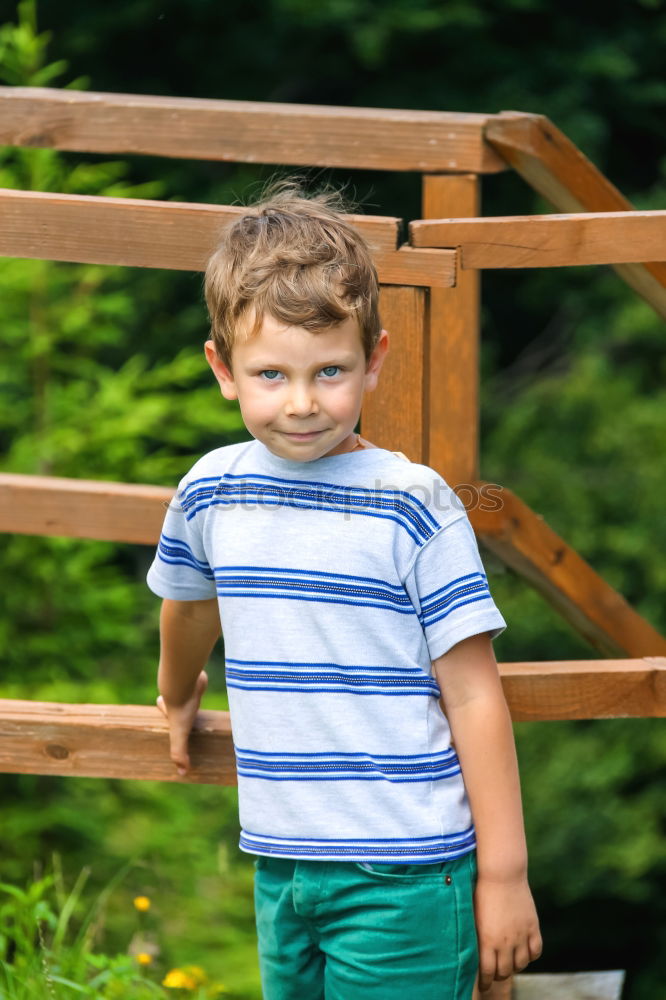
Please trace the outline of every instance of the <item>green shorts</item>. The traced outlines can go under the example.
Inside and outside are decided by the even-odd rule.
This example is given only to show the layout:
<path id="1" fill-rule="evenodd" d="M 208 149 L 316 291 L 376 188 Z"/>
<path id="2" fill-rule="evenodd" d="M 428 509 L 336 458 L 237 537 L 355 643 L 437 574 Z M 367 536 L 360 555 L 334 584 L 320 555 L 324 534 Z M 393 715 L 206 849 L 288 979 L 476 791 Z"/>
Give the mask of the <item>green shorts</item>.
<path id="1" fill-rule="evenodd" d="M 260 969 L 264 1000 L 406 1000 L 471 1000 L 478 967 L 478 951 L 473 906 L 473 894 L 477 875 L 475 851 L 457 859 L 438 863 L 405 865 L 287 859 L 261 856 L 255 860 L 254 892 Z"/>

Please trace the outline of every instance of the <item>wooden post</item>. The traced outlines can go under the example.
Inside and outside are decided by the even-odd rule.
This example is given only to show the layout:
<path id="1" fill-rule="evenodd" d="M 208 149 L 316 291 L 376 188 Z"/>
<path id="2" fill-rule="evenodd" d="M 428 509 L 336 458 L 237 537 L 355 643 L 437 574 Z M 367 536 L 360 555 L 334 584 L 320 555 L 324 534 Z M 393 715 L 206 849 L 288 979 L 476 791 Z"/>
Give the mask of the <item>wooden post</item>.
<path id="1" fill-rule="evenodd" d="M 427 306 L 428 294 L 424 288 L 406 286 L 382 286 L 380 298 L 380 313 L 383 325 L 389 334 L 389 352 L 384 363 L 377 389 L 365 397 L 361 419 L 362 434 L 375 445 L 394 451 L 402 451 L 412 462 L 425 463 L 427 452 L 428 412 L 428 385 L 426 375 L 427 341 Z"/>
<path id="2" fill-rule="evenodd" d="M 459 271 L 454 289 L 430 288 L 429 349 L 426 365 L 430 404 L 427 452 L 427 463 L 437 470 L 452 488 L 478 479 L 479 393 L 479 276 L 477 271 Z M 458 218 L 478 216 L 480 187 L 478 174 L 458 175 L 423 175 L 422 218 Z"/>

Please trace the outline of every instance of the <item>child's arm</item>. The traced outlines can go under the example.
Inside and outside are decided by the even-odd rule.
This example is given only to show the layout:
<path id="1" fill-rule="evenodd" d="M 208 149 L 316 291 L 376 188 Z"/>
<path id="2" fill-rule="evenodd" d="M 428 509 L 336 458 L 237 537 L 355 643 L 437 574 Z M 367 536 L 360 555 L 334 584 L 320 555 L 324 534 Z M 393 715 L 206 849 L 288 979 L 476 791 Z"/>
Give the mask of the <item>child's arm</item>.
<path id="1" fill-rule="evenodd" d="M 542 943 L 536 910 L 527 881 L 527 853 L 522 811 L 519 775 L 510 715 L 504 696 L 492 645 L 486 632 L 461 641 L 433 663 L 467 791 L 476 831 L 478 876 L 474 902 L 479 951 L 479 989 L 487 990 L 494 979 L 504 980 L 541 955 Z"/>
<path id="2" fill-rule="evenodd" d="M 158 707 L 168 718 L 170 737 L 170 755 L 182 776 L 189 770 L 190 762 L 187 748 L 189 734 L 207 684 L 207 676 L 204 669 L 213 647 L 221 632 L 220 618 L 217 597 L 212 599 L 189 601 L 163 600 L 160 617 L 160 639 L 161 649 L 158 673 Z"/>

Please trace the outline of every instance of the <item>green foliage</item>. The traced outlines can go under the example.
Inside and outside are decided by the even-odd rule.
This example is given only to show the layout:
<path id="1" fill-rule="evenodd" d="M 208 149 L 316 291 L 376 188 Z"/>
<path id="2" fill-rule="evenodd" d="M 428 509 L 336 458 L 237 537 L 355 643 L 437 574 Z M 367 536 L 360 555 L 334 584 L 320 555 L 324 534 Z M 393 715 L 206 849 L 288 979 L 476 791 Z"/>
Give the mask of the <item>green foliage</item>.
<path id="1" fill-rule="evenodd" d="M 484 474 L 506 483 L 535 510 L 661 631 L 666 631 L 666 612 L 662 596 L 666 590 L 666 569 L 662 555 L 666 548 L 666 523 L 663 517 L 663 498 L 666 480 L 663 458 L 666 435 L 666 358 L 663 348 L 663 324 L 639 298 L 625 299 L 611 280 L 608 295 L 616 300 L 613 321 L 600 333 L 594 317 L 594 299 L 585 316 L 582 302 L 567 305 L 575 319 L 565 318 L 567 332 L 550 345 L 545 337 L 510 368 L 491 376 L 486 382 Z"/>
<path id="2" fill-rule="evenodd" d="M 93 953 L 94 939 L 98 934 L 102 909 L 113 886 L 106 889 L 75 927 L 75 916 L 81 908 L 83 888 L 89 873 L 83 869 L 69 894 L 65 892 L 59 867 L 56 876 L 47 876 L 31 883 L 24 889 L 0 882 L 0 995 L 9 1000 L 31 1000 L 36 996 L 52 997 L 56 1000 L 78 996 L 99 997 L 118 996 L 114 984 L 120 985 L 126 990 L 131 989 L 134 996 L 164 995 L 161 990 L 149 988 L 153 985 L 144 982 L 141 971 L 130 956 L 109 957 Z"/>
<path id="3" fill-rule="evenodd" d="M 81 870 L 72 888 L 66 889 L 59 857 L 54 859 L 54 873 L 29 883 L 25 889 L 6 883 L 0 883 L 0 996 L 5 1000 L 33 1000 L 37 996 L 55 1000 L 72 1000 L 77 997 L 88 997 L 97 1000 L 120 1000 L 130 996 L 134 1000 L 184 995 L 200 1000 L 212 1000 L 223 995 L 232 1000 L 234 995 L 220 982 L 212 980 L 201 967 L 169 969 L 160 957 L 160 948 L 147 926 L 145 914 L 135 912 L 134 919 L 138 926 L 129 945 L 129 953 L 107 954 L 101 948 L 107 909 L 131 866 L 126 865 L 91 902 L 83 895 L 90 869 Z"/>
<path id="4" fill-rule="evenodd" d="M 242 430 L 239 416 L 213 389 L 201 346 L 178 331 L 179 322 L 190 335 L 194 318 L 191 307 L 168 317 L 154 276 L 117 267 L 9 259 L 0 268 L 3 335 L 0 351 L 0 441 L 6 470 L 21 473 L 174 485 L 199 451 L 198 441 L 214 435 L 221 440 Z M 99 679 L 113 676 L 118 684 L 131 681 L 125 695 L 152 690 L 155 652 L 145 645 L 155 636 L 157 603 L 143 583 L 147 553 L 102 542 L 16 536 L 9 539 L 0 556 L 3 575 L 13 580 L 0 630 L 6 681 L 30 676 L 32 685 L 65 674 L 82 681 L 92 679 L 91 662 Z M 135 186 L 127 179 L 128 165 L 118 162 L 84 163 L 72 167 L 55 150 L 0 149 L 0 186 L 33 190 L 129 197 L 154 197 L 163 192 L 160 181 Z M 46 35 L 37 35 L 33 3 L 23 3 L 18 26 L 4 25 L 1 38 L 9 58 L 4 71 L 15 83 L 29 83 L 46 70 Z M 145 336 L 158 333 L 170 347 L 158 357 L 141 351 Z M 135 317 L 137 300 L 156 310 L 140 337 Z"/>
<path id="5" fill-rule="evenodd" d="M 491 112 L 510 107 L 549 115 L 640 208 L 662 208 L 666 181 L 661 134 L 666 90 L 662 66 L 666 29 L 661 0 L 612 5 L 552 3 L 547 0 L 388 0 L 272 0 L 267 4 L 119 0 L 110 6 L 78 1 L 43 6 L 41 17 L 54 30 L 39 33 L 34 0 L 23 0 L 15 23 L 0 26 L 0 82 L 22 86 L 62 85 L 70 59 L 98 90 Z M 482 476 L 508 486 L 534 508 L 658 629 L 665 630 L 664 385 L 663 323 L 607 268 L 483 274 Z M 205 331 L 200 275 L 5 259 L 0 267 L 0 446 L 7 471 L 174 485 L 194 458 L 210 448 L 245 436 L 237 412 L 220 399 L 201 354 Z M 62 849 L 71 883 L 87 864 L 86 890 L 101 894 L 131 853 L 133 867 L 104 910 L 105 951 L 84 933 L 75 977 L 72 959 L 52 954 L 52 971 L 80 988 L 53 983 L 58 996 L 75 996 L 99 975 L 109 996 L 163 995 L 157 979 L 141 978 L 127 948 L 137 929 L 131 898 L 143 892 L 155 900 L 151 918 L 171 965 L 201 964 L 246 1000 L 259 997 L 249 859 L 238 850 L 236 789 L 6 775 L 3 779 L 3 881 L 13 884 L 2 903 L 32 957 L 31 975 L 42 976 L 38 912 L 47 948 L 58 925 L 70 947 L 85 924 L 82 882 L 66 923 L 63 908 L 74 893 L 40 879 L 20 890 L 34 861 Z M 622 720 L 516 725 L 533 885 L 542 922 L 546 952 L 534 971 L 628 967 L 627 1000 L 649 1000 L 664 982 L 664 808 L 659 784 L 666 748 L 660 720 Z M 6 612 L 0 623 L 4 696 L 63 701 L 153 701 L 157 646 L 157 602 L 143 583 L 153 549 L 74 539 L 9 537 L 0 555 Z M 0 151 L 0 186 L 43 191 L 232 202 L 242 199 L 271 168 L 137 158 L 123 161 L 34 149 Z M 588 658 L 596 653 L 522 580 L 486 556 L 491 588 L 510 626 L 495 646 L 500 661 Z M 352 173 L 357 198 L 370 212 L 419 217 L 417 177 Z M 508 172 L 484 180 L 484 214 L 499 215 L 547 211 L 548 206 Z M 219 653 L 213 664 L 207 707 L 225 707 Z M 2 975 L 20 989 L 5 930 Z M 325 179 L 349 181 L 349 172 L 324 171 Z M 36 978 L 28 995 L 49 996 Z M 85 77 L 63 85 L 82 88 Z"/>
<path id="6" fill-rule="evenodd" d="M 65 71 L 68 65 L 63 59 L 50 63 L 46 63 L 46 54 L 51 38 L 51 32 L 38 33 L 36 0 L 22 0 L 17 6 L 17 23 L 8 23 L 0 26 L 0 78 L 6 84 L 20 86 L 45 87 L 52 85 Z"/>

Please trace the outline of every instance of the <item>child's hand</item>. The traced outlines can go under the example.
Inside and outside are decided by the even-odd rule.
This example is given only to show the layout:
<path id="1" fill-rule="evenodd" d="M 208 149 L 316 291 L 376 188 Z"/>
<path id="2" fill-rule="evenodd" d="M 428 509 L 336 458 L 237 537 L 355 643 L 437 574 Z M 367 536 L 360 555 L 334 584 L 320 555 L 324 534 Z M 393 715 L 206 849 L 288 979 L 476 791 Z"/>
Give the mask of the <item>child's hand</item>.
<path id="1" fill-rule="evenodd" d="M 180 705 L 168 705 L 161 694 L 157 699 L 157 706 L 167 718 L 169 725 L 170 747 L 170 758 L 177 766 L 179 775 L 184 776 L 190 768 L 190 759 L 188 753 L 188 738 L 200 705 L 201 699 L 207 687 L 208 679 L 206 672 L 202 670 L 195 683 L 195 687 L 192 695 L 187 701 Z"/>
<path id="2" fill-rule="evenodd" d="M 479 948 L 479 991 L 487 991 L 494 980 L 505 980 L 515 972 L 520 971 L 542 954 L 542 941 L 535 906 L 526 878 L 507 881 L 498 881 L 479 876 L 474 897 L 475 917 Z"/>

